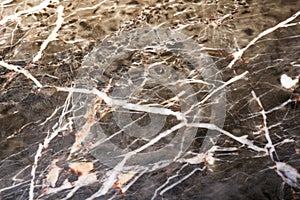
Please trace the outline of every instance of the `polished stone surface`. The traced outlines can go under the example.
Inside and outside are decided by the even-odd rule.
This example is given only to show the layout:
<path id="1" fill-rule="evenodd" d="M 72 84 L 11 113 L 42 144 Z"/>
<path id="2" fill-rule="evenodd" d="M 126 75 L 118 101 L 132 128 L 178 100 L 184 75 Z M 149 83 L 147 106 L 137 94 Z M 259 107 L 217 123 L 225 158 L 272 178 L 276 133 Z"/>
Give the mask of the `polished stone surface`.
<path id="1" fill-rule="evenodd" d="M 300 86 L 300 2 L 296 0 L 144 0 L 110 0 L 73 1 L 43 0 L 6 0 L 0 2 L 0 187 L 0 199 L 150 199 L 300 199 Z"/>

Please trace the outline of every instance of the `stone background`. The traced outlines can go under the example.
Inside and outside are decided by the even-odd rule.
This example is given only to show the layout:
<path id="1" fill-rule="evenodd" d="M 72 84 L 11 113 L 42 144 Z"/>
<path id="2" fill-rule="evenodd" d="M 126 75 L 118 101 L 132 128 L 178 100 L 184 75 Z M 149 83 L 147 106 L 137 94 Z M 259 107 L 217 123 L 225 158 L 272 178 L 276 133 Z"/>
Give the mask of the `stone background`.
<path id="1" fill-rule="evenodd" d="M 278 108 L 266 115 L 271 137 L 277 153 L 276 160 L 287 164 L 300 171 L 300 139 L 299 84 L 291 89 L 283 88 L 280 82 L 281 75 L 285 74 L 296 79 L 300 74 L 300 32 L 299 17 L 292 21 L 291 25 L 277 29 L 256 41 L 254 45 L 245 51 L 242 58 L 237 61 L 231 69 L 227 67 L 234 57 L 233 53 L 243 48 L 265 30 L 289 18 L 300 9 L 300 2 L 296 0 L 176 0 L 156 1 L 152 0 L 72 1 L 36 1 L 7 0 L 0 2 L 0 61 L 28 70 L 45 88 L 40 89 L 30 80 L 23 75 L 0 65 L 0 199 L 29 199 L 30 183 L 34 183 L 34 198 L 47 199 L 85 199 L 98 191 L 105 179 L 108 169 L 87 152 L 83 150 L 68 160 L 70 149 L 74 142 L 76 130 L 69 128 L 58 131 L 47 147 L 43 148 L 42 155 L 39 159 L 34 179 L 31 173 L 39 145 L 45 142 L 45 138 L 57 130 L 55 125 L 59 122 L 63 108 L 69 107 L 65 104 L 68 93 L 56 91 L 54 87 L 70 87 L 75 79 L 85 56 L 104 39 L 131 29 L 151 24 L 179 30 L 203 45 L 222 74 L 224 82 L 248 70 L 247 76 L 242 79 L 227 86 L 227 113 L 224 129 L 237 136 L 247 136 L 255 145 L 264 148 L 267 141 L 263 131 L 261 109 L 250 91 L 255 91 L 266 111 Z M 154 197 L 158 199 L 299 199 L 299 176 L 293 188 L 276 173 L 276 163 L 271 160 L 269 156 L 253 151 L 228 137 L 222 135 L 218 143 L 220 150 L 213 153 L 216 163 L 203 171 L 199 170 L 205 163 L 194 165 L 190 164 L 182 168 L 183 164 L 176 162 L 160 170 L 144 173 L 123 195 L 116 186 L 110 190 L 106 195 L 95 199 L 150 199 Z M 97 180 L 89 184 L 84 184 L 73 194 L 69 194 L 73 187 L 51 193 L 56 188 L 62 188 L 66 180 L 74 184 L 83 173 L 75 173 L 70 164 L 78 162 L 93 163 L 93 170 L 97 175 Z M 48 182 L 47 175 L 54 165 L 60 168 L 59 177 L 54 187 Z M 62 21 L 52 39 L 50 36 L 58 25 L 59 6 L 63 7 Z M 41 58 L 34 60 L 45 41 L 49 41 L 42 53 Z M 180 184 L 161 194 L 165 187 L 181 180 Z M 200 142 L 196 139 L 190 149 L 196 153 Z M 159 188 L 169 179 L 167 186 Z M 65 120 L 73 114 L 69 112 Z M 52 165 L 57 158 L 57 164 Z M 189 178 L 182 179 L 190 174 Z"/>

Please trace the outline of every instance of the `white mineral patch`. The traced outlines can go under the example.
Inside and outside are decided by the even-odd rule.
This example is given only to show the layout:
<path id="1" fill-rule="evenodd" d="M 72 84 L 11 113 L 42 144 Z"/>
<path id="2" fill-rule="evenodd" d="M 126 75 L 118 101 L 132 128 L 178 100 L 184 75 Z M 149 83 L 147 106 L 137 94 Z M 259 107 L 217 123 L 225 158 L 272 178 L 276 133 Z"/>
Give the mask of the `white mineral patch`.
<path id="1" fill-rule="evenodd" d="M 298 77 L 294 79 L 292 79 L 292 78 L 285 74 L 281 75 L 280 81 L 282 86 L 283 87 L 287 89 L 293 89 L 299 81 L 299 78 Z"/>

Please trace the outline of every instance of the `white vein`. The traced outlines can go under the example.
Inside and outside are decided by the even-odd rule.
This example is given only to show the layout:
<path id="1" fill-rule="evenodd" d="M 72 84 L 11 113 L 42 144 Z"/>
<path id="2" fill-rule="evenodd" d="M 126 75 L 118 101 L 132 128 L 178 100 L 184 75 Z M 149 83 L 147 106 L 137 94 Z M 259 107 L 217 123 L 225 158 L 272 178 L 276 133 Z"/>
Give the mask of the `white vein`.
<path id="1" fill-rule="evenodd" d="M 266 140 L 267 138 L 268 143 L 266 145 L 266 151 L 269 152 L 270 156 L 273 162 L 274 160 L 273 153 L 275 152 L 275 148 L 273 144 L 271 139 L 269 130 L 267 122 L 267 117 L 266 112 L 260 100 L 257 96 L 255 92 L 252 89 L 251 93 L 254 98 L 258 104 L 261 110 L 260 112 L 262 116 L 263 120 L 263 128 L 265 135 Z"/>
<path id="2" fill-rule="evenodd" d="M 44 1 L 40 4 L 29 9 L 20 11 L 16 13 L 13 15 L 6 16 L 1 20 L 0 21 L 0 25 L 4 25 L 6 22 L 11 21 L 17 20 L 21 15 L 34 13 L 37 12 L 38 12 L 45 8 L 50 4 L 51 0 L 46 0 Z"/>
<path id="3" fill-rule="evenodd" d="M 58 122 L 53 126 L 54 131 L 50 134 L 46 135 L 48 136 L 44 139 L 43 145 L 42 143 L 39 144 L 38 149 L 34 158 L 34 161 L 31 172 L 31 176 L 32 176 L 30 185 L 29 194 L 29 200 L 33 200 L 34 198 L 34 193 L 36 170 L 38 166 L 38 163 L 39 159 L 42 155 L 42 150 L 45 148 L 47 148 L 51 141 L 61 132 L 67 130 L 70 125 L 71 124 L 67 123 L 63 124 L 63 120 L 64 116 L 70 112 L 66 109 L 69 107 L 71 100 L 70 102 L 71 97 L 71 93 L 70 93 L 67 98 L 63 107 L 64 108 Z"/>
<path id="4" fill-rule="evenodd" d="M 249 49 L 252 46 L 260 39 L 265 36 L 271 33 L 280 28 L 285 27 L 286 27 L 287 24 L 295 19 L 300 15 L 300 10 L 293 15 L 287 19 L 277 24 L 277 25 L 270 28 L 262 32 L 256 37 L 248 43 L 248 45 L 241 49 L 233 53 L 234 58 L 229 64 L 227 67 L 228 68 L 232 68 L 236 61 L 237 61 L 242 58 L 243 55 L 245 51 Z"/>
<path id="5" fill-rule="evenodd" d="M 40 88 L 44 86 L 30 73 L 30 72 L 25 69 L 21 68 L 20 66 L 9 64 L 3 61 L 0 61 L 0 65 L 10 70 L 13 70 L 14 71 L 22 74 L 34 82 L 36 86 Z"/>
<path id="6" fill-rule="evenodd" d="M 61 27 L 64 20 L 63 17 L 63 13 L 64 7 L 60 5 L 57 9 L 57 13 L 58 15 L 55 28 L 53 30 L 46 40 L 44 40 L 41 46 L 39 51 L 35 57 L 33 58 L 33 62 L 37 62 L 41 57 L 43 52 L 51 41 L 55 40 L 58 34 L 57 33 Z"/>

